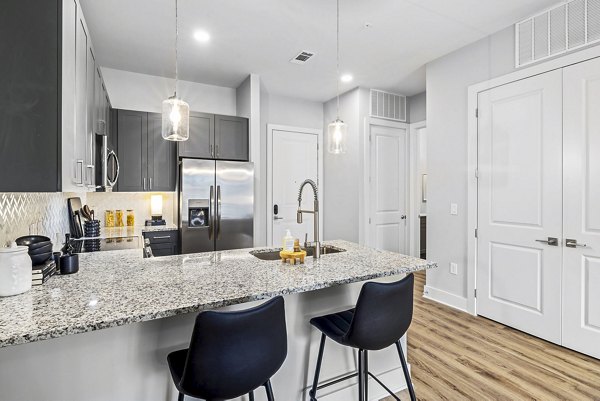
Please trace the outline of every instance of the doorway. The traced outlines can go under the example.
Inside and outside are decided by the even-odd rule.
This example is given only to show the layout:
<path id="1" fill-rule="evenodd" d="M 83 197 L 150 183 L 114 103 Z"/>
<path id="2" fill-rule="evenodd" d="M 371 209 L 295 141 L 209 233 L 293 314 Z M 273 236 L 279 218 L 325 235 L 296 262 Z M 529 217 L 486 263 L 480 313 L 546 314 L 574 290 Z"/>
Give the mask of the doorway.
<path id="1" fill-rule="evenodd" d="M 293 127 L 269 124 L 267 128 L 268 143 L 267 152 L 267 245 L 280 248 L 282 239 L 289 228 L 293 237 L 303 242 L 306 236 L 308 241 L 314 241 L 313 224 L 313 218 L 305 218 L 302 224 L 298 224 L 296 220 L 296 213 L 298 206 L 298 193 L 300 186 L 304 180 L 311 179 L 317 184 L 319 191 L 318 197 L 322 206 L 323 159 L 322 148 L 322 131 L 317 129 Z M 302 209 L 313 210 L 313 196 L 310 187 L 304 187 Z M 320 237 L 322 237 L 322 215 L 319 216 Z"/>
<path id="2" fill-rule="evenodd" d="M 423 121 L 410 124 L 410 153 L 411 173 L 410 218 L 408 221 L 410 236 L 410 255 L 416 257 L 426 259 L 427 255 L 426 247 L 427 227 L 427 135 L 426 122 Z"/>

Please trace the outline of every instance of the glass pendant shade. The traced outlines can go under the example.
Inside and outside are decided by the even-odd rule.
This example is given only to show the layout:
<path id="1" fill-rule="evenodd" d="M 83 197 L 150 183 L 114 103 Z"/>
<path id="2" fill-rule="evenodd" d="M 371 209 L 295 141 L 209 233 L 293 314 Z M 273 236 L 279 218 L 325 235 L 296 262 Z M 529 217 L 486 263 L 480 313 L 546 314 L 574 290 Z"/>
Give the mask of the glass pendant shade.
<path id="1" fill-rule="evenodd" d="M 328 125 L 328 149 L 329 153 L 336 154 L 342 154 L 346 153 L 347 124 L 346 124 L 338 118 L 336 120 Z"/>
<path id="2" fill-rule="evenodd" d="M 168 99 L 163 101 L 162 108 L 162 128 L 161 132 L 164 139 L 172 141 L 186 141 L 189 137 L 189 105 L 184 101 L 173 96 Z"/>

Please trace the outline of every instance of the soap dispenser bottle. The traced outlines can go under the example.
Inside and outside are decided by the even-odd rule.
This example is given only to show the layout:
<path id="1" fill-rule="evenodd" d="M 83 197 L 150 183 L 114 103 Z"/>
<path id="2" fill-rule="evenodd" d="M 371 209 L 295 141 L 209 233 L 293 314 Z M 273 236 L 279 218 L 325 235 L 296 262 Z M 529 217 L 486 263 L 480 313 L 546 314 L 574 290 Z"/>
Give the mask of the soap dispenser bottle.
<path id="1" fill-rule="evenodd" d="M 289 229 L 287 229 L 286 232 L 285 236 L 283 237 L 283 241 L 282 246 L 284 251 L 293 251 L 294 247 L 294 239 Z"/>

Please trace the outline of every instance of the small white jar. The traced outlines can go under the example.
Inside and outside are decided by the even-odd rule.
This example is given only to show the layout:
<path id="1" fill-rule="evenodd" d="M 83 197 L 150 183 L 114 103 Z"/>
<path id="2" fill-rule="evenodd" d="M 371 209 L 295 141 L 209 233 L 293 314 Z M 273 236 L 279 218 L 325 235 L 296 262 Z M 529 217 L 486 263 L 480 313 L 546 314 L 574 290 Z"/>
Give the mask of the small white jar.
<path id="1" fill-rule="evenodd" d="M 0 247 L 0 296 L 10 296 L 23 293 L 31 289 L 32 285 L 32 262 L 28 252 L 28 246 L 16 246 L 14 243 L 12 247 Z"/>

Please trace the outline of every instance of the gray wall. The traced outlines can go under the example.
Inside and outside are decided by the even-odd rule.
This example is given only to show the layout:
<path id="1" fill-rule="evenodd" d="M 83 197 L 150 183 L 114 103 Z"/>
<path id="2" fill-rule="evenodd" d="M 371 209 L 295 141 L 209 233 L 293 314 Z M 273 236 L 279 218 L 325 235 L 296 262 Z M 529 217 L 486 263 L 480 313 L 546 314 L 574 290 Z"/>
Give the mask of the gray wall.
<path id="1" fill-rule="evenodd" d="M 409 124 L 410 123 L 420 122 L 426 120 L 426 91 L 418 94 L 411 96 L 407 98 L 408 120 Z"/>
<path id="2" fill-rule="evenodd" d="M 470 85 L 514 71 L 514 29 L 510 27 L 427 64 L 426 107 L 427 123 L 428 199 L 427 209 L 428 217 L 427 258 L 438 262 L 439 268 L 427 272 L 427 285 L 446 292 L 459 303 L 467 296 L 467 278 L 466 273 L 467 253 L 467 115 L 472 110 L 467 110 L 467 89 Z M 449 274 L 449 262 L 458 262 L 458 275 Z M 458 203 L 458 216 L 449 215 L 450 203 Z"/>
<path id="3" fill-rule="evenodd" d="M 367 114 L 369 105 L 369 90 L 362 88 L 356 88 L 340 96 L 340 106 L 339 117 L 348 124 L 347 145 L 347 153 L 339 155 L 329 154 L 327 150 L 327 125 L 336 119 L 336 98 L 324 103 L 324 117 L 323 124 L 325 132 L 324 169 L 324 239 L 328 240 L 337 239 L 342 239 L 355 242 L 361 242 L 361 235 L 363 216 L 358 214 L 362 209 L 361 189 L 362 185 L 364 140 L 364 128 L 362 122 Z"/>

